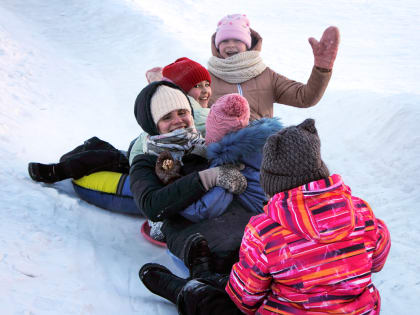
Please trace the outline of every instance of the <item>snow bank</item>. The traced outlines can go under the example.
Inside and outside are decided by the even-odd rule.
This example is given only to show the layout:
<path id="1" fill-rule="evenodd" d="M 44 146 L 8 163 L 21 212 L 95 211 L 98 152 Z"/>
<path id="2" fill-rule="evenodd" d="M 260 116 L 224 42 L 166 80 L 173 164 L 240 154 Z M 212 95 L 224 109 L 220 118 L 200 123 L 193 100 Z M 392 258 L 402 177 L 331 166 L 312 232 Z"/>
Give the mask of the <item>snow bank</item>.
<path id="1" fill-rule="evenodd" d="M 315 107 L 305 110 L 276 105 L 275 112 L 286 125 L 297 123 L 310 116 L 316 119 L 322 142 L 323 158 L 332 172 L 341 174 L 354 193 L 369 202 L 377 215 L 386 221 L 391 231 L 392 249 L 384 270 L 373 278 L 382 295 L 382 314 L 408 313 L 417 306 L 416 296 L 420 295 L 418 277 L 420 266 L 416 258 L 420 249 L 418 238 L 420 219 L 417 213 L 420 196 L 417 180 L 420 176 L 420 97 L 418 90 L 420 63 L 417 56 L 420 44 L 414 40 L 420 32 L 418 21 L 419 3 L 412 0 L 402 3 L 390 0 L 357 1 L 266 1 L 262 4 L 254 1 L 174 1 L 104 0 L 100 4 L 81 1 L 4 0 L 0 5 L 0 165 L 0 302 L 3 314 L 176 314 L 175 307 L 147 291 L 138 279 L 137 272 L 142 264 L 152 261 L 163 263 L 178 272 L 164 250 L 145 242 L 138 231 L 143 219 L 111 213 L 87 204 L 76 197 L 69 181 L 48 185 L 31 182 L 26 169 L 28 161 L 54 162 L 62 154 L 95 134 L 123 150 L 140 131 L 133 117 L 133 105 L 136 95 L 146 83 L 144 71 L 154 66 L 166 64 L 184 55 L 205 64 L 210 54 L 209 39 L 219 19 L 227 13 L 247 12 L 253 26 L 264 38 L 262 55 L 268 66 L 291 78 L 305 82 L 312 66 L 312 54 L 307 39 L 310 35 L 319 38 L 327 25 L 336 25 L 341 29 L 342 41 L 331 83 L 322 101 Z"/>

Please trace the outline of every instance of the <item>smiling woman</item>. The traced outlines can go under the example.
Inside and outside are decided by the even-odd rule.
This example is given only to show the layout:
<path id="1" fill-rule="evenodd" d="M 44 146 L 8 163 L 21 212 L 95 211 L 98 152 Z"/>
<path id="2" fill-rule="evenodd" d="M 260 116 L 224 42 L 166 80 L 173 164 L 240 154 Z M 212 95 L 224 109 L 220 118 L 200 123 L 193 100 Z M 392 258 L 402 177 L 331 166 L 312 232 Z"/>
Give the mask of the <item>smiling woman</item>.
<path id="1" fill-rule="evenodd" d="M 237 255 L 244 228 L 253 212 L 238 202 L 232 194 L 240 195 L 246 190 L 247 184 L 246 178 L 237 167 L 229 162 L 209 167 L 204 140 L 196 130 L 192 118 L 193 111 L 186 94 L 176 85 L 167 81 L 157 81 L 146 86 L 137 97 L 134 110 L 136 119 L 143 131 L 148 134 L 145 141 L 144 154 L 135 155 L 130 168 L 130 188 L 139 211 L 143 211 L 148 219 L 155 222 L 163 222 L 162 231 L 165 236 L 168 249 L 179 260 L 189 266 L 193 259 L 186 245 L 192 236 L 200 232 L 207 238 L 209 247 L 215 253 L 212 257 L 220 271 L 230 270 L 231 265 L 237 260 Z M 180 165 L 176 178 L 167 182 L 161 173 L 168 169 L 168 165 L 162 162 L 170 160 L 170 165 Z M 226 226 L 226 231 L 220 231 L 215 228 L 221 225 Z"/>
<path id="2" fill-rule="evenodd" d="M 195 61 L 185 57 L 181 57 L 164 67 L 155 67 L 147 71 L 146 72 L 146 77 L 149 83 L 155 82 L 163 80 L 176 84 L 183 92 L 187 94 L 190 103 L 194 113 L 194 124 L 197 131 L 201 133 L 202 136 L 205 136 L 205 122 L 210 109 L 208 108 L 208 103 L 212 94 L 211 86 L 211 78 L 209 72 L 202 65 Z M 148 136 L 147 132 L 142 132 L 136 140 L 134 141 L 130 151 L 129 160 L 131 164 L 135 156 L 142 154 L 145 141 Z"/>

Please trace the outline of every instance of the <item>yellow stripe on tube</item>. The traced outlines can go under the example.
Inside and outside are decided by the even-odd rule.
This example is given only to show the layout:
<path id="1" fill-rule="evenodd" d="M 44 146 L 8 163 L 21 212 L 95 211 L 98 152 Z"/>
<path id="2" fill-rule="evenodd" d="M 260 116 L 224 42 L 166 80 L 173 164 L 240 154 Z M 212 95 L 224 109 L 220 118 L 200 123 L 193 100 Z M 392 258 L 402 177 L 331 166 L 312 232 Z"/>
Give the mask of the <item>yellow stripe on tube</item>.
<path id="1" fill-rule="evenodd" d="M 72 181 L 79 186 L 89 189 L 103 192 L 115 194 L 116 193 L 119 181 L 122 175 L 121 173 L 112 172 L 108 171 L 101 171 L 88 175 L 76 180 Z"/>

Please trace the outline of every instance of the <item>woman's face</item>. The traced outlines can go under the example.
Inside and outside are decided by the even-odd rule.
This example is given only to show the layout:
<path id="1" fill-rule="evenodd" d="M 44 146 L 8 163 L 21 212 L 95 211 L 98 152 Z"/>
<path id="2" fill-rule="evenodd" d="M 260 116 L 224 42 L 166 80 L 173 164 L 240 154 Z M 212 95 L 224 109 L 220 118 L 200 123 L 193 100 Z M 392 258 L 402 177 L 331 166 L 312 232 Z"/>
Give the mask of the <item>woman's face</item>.
<path id="1" fill-rule="evenodd" d="M 172 111 L 164 116 L 158 121 L 157 126 L 159 134 L 163 134 L 171 132 L 177 129 L 184 128 L 188 128 L 193 126 L 193 118 L 189 110 L 184 109 L 180 109 Z"/>
<path id="2" fill-rule="evenodd" d="M 247 49 L 246 44 L 239 40 L 235 39 L 226 39 L 228 40 L 221 41 L 219 44 L 219 51 L 220 55 L 224 58 L 227 58 L 236 54 L 247 51 Z"/>
<path id="3" fill-rule="evenodd" d="M 208 107 L 208 102 L 211 96 L 212 91 L 211 90 L 210 84 L 209 82 L 205 80 L 206 81 L 202 81 L 197 84 L 192 88 L 191 87 L 190 91 L 187 93 L 192 97 L 199 103 L 201 107 L 206 108 Z"/>

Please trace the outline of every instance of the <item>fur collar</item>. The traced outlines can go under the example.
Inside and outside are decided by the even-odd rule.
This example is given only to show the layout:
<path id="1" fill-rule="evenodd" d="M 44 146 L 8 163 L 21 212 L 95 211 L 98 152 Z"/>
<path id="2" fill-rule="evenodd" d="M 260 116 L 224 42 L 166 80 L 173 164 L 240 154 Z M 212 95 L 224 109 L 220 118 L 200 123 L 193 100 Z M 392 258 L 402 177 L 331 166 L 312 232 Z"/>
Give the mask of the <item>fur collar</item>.
<path id="1" fill-rule="evenodd" d="M 262 153 L 262 149 L 268 137 L 283 128 L 281 123 L 278 118 L 261 118 L 263 119 L 253 121 L 246 127 L 235 132 L 230 133 L 226 135 L 218 142 L 210 144 L 207 148 L 207 158 L 211 161 L 212 165 L 219 165 L 233 163 L 243 160 L 243 158 L 258 152 Z"/>

